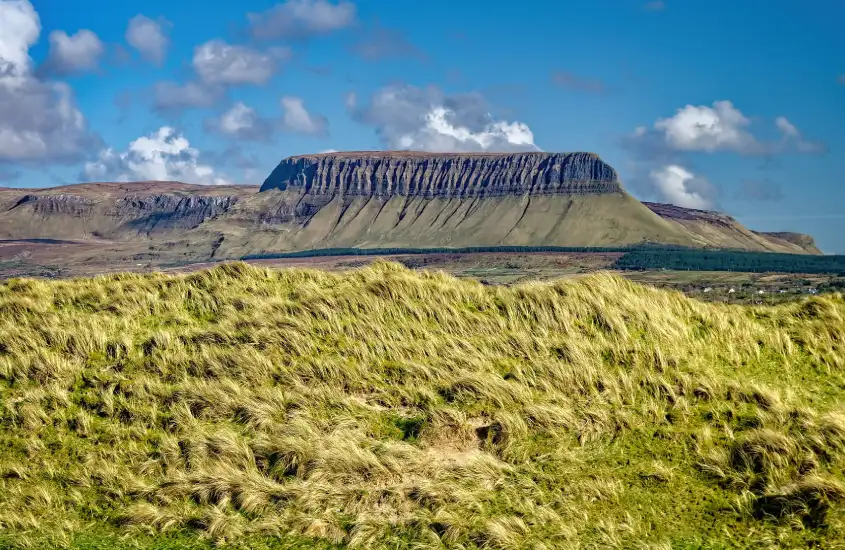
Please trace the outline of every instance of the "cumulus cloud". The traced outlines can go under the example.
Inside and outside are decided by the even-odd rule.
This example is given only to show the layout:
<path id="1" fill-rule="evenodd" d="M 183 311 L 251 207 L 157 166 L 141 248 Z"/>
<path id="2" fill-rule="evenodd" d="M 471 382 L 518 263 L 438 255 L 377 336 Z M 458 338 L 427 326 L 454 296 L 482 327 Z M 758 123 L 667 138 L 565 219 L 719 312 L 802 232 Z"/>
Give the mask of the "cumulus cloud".
<path id="1" fill-rule="evenodd" d="M 679 165 L 668 165 L 651 171 L 650 177 L 656 191 L 663 200 L 681 207 L 697 209 L 710 209 L 716 204 L 717 190 L 707 179 L 696 175 Z"/>
<path id="2" fill-rule="evenodd" d="M 285 50 L 279 49 L 272 52 L 264 53 L 245 46 L 231 45 L 221 40 L 212 40 L 199 46 L 195 50 L 193 58 L 193 66 L 198 76 L 207 84 L 230 85 L 253 84 L 259 85 L 267 82 L 275 72 L 280 58 L 285 56 Z"/>
<path id="3" fill-rule="evenodd" d="M 72 36 L 60 30 L 51 32 L 49 36 L 50 49 L 44 68 L 49 73 L 62 75 L 96 70 L 99 61 L 105 50 L 103 43 L 95 33 L 84 28 Z"/>
<path id="4" fill-rule="evenodd" d="M 276 131 L 280 131 L 318 136 L 325 136 L 328 132 L 328 120 L 323 116 L 310 113 L 306 107 L 303 99 L 291 96 L 285 96 L 280 99 L 281 116 L 264 116 L 242 102 L 236 102 L 218 118 L 205 120 L 205 130 L 220 134 L 228 138 L 239 140 L 268 141 Z"/>
<path id="5" fill-rule="evenodd" d="M 241 85 L 263 85 L 276 73 L 281 62 L 290 57 L 290 49 L 282 47 L 274 47 L 262 52 L 246 46 L 228 44 L 221 40 L 212 40 L 195 47 L 192 64 L 198 78 L 183 84 L 167 81 L 160 82 L 155 85 L 153 107 L 158 112 L 176 113 L 182 110 L 192 108 L 209 108 L 225 97 L 228 88 Z"/>
<path id="6" fill-rule="evenodd" d="M 125 35 L 127 43 L 141 54 L 143 58 L 156 65 L 161 65 L 165 58 L 170 42 L 168 33 L 171 26 L 170 22 L 162 18 L 154 20 L 144 15 L 140 14 L 132 18 L 129 22 Z"/>
<path id="7" fill-rule="evenodd" d="M 28 0 L 0 0 L 0 76 L 6 76 L 27 74 L 31 67 L 31 60 L 29 56 L 29 48 L 37 42 L 40 35 L 41 28 L 39 16 Z"/>
<path id="8" fill-rule="evenodd" d="M 0 162 L 70 162 L 86 155 L 99 144 L 98 138 L 89 132 L 85 119 L 76 106 L 71 89 L 64 83 L 46 81 L 34 74 L 32 61 L 28 49 L 38 41 L 41 28 L 39 16 L 28 0 L 0 0 Z"/>
<path id="9" fill-rule="evenodd" d="M 242 140 L 266 141 L 271 137 L 276 125 L 273 120 L 262 118 L 253 108 L 249 107 L 242 102 L 236 102 L 231 108 L 226 111 L 217 119 L 207 120 L 205 124 L 207 130 L 217 132 L 227 137 Z"/>
<path id="10" fill-rule="evenodd" d="M 314 135 L 324 135 L 327 133 L 328 121 L 324 116 L 311 114 L 306 108 L 303 99 L 296 97 L 286 96 L 281 98 L 280 102 L 283 112 L 281 123 L 283 129 L 290 132 Z"/>
<path id="11" fill-rule="evenodd" d="M 351 2 L 344 0 L 334 3 L 328 0 L 288 0 L 260 13 L 249 13 L 247 16 L 252 37 L 263 40 L 274 40 L 284 38 L 305 38 L 311 36 L 325 34 L 351 26 L 357 21 L 357 7 Z"/>
<path id="12" fill-rule="evenodd" d="M 782 116 L 776 119 L 775 126 L 781 135 L 780 140 L 768 140 L 757 137 L 750 131 L 751 121 L 729 101 L 715 101 L 712 106 L 701 106 L 687 105 L 677 110 L 672 117 L 658 119 L 651 128 L 639 127 L 625 140 L 628 147 L 636 150 L 642 156 L 667 156 L 674 152 L 704 152 L 709 153 L 729 151 L 745 155 L 774 155 L 792 152 L 805 153 L 822 153 L 826 151 L 824 144 L 805 140 L 796 126 Z"/>
<path id="13" fill-rule="evenodd" d="M 688 105 L 678 110 L 674 116 L 656 121 L 653 128 L 662 133 L 666 143 L 673 149 L 685 151 L 701 151 L 712 152 L 720 150 L 732 150 L 744 153 L 758 152 L 760 147 L 755 137 L 746 130 L 751 122 L 729 101 L 716 101 L 712 107 Z"/>
<path id="14" fill-rule="evenodd" d="M 186 138 L 171 127 L 165 126 L 147 136 L 142 136 L 130 143 L 127 150 L 123 152 L 117 152 L 110 148 L 101 151 L 96 160 L 85 163 L 79 178 L 90 181 L 174 181 L 210 185 L 224 185 L 232 183 L 223 176 L 215 172 L 212 166 L 201 163 L 199 151 L 192 147 Z"/>
<path id="15" fill-rule="evenodd" d="M 419 150 L 435 152 L 511 152 L 540 150 L 534 143 L 534 137 L 528 125 L 518 121 L 510 122 L 496 118 L 490 113 L 490 109 L 483 97 L 477 93 L 453 95 L 445 94 L 434 86 L 423 89 L 408 85 L 392 85 L 379 90 L 365 106 L 357 107 L 357 100 L 352 108 L 353 116 L 361 122 L 373 126 L 385 147 L 390 149 Z"/>

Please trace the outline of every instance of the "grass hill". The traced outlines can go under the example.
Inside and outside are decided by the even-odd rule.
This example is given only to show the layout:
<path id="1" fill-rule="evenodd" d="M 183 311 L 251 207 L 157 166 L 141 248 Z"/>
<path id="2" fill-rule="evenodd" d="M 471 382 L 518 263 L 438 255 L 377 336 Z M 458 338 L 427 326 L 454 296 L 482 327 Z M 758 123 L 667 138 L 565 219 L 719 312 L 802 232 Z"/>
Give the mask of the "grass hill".
<path id="1" fill-rule="evenodd" d="M 845 531 L 845 299 L 840 293 L 767 309 L 709 304 L 602 274 L 561 282 L 494 287 L 379 261 L 369 268 L 338 274 L 299 269 L 276 271 L 235 263 L 188 275 L 114 275 L 65 281 L 9 280 L 0 286 L 0 548 L 210 548 L 214 545 L 248 548 L 620 548 L 689 549 L 754 548 L 841 548 Z"/>

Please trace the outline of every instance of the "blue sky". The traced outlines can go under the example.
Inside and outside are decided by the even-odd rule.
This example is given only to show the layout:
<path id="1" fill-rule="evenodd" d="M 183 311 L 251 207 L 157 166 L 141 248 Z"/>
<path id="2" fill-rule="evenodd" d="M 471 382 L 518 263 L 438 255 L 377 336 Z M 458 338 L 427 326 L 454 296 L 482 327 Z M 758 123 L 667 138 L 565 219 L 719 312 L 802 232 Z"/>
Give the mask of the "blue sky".
<path id="1" fill-rule="evenodd" d="M 648 1 L 632 0 L 527 0 L 517 5 L 495 0 L 403 2 L 380 0 L 240 0 L 143 1 L 67 0 L 0 0 L 0 186 L 40 187 L 85 180 L 170 178 L 201 183 L 260 183 L 280 159 L 288 155 L 329 150 L 385 149 L 594 151 L 617 168 L 627 188 L 640 199 L 724 210 L 754 229 L 799 231 L 813 234 L 825 252 L 845 253 L 845 37 L 845 4 L 837 0 Z"/>

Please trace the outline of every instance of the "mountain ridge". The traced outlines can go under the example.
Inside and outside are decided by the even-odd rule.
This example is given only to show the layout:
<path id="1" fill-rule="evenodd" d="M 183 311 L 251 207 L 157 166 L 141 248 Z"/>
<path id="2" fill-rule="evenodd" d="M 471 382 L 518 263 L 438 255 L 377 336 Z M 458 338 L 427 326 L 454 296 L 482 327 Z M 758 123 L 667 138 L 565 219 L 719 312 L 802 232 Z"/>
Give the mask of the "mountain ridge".
<path id="1" fill-rule="evenodd" d="M 261 186 L 262 192 L 274 189 L 300 188 L 312 195 L 393 196 L 452 197 L 497 196 L 525 194 L 602 194 L 622 191 L 616 170 L 593 153 L 457 153 L 427 154 L 405 151 L 380 152 L 353 152 L 296 156 L 283 159 Z"/>
<path id="2" fill-rule="evenodd" d="M 432 155 L 415 152 L 350 152 L 286 157 L 261 186 L 211 187 L 174 182 L 96 182 L 37 189 L 0 189 L 0 239 L 63 239 L 112 243 L 114 253 L 133 257 L 182 260 L 231 259 L 258 253 L 327 248 L 518 246 L 575 246 L 598 247 L 655 244 L 819 254 L 811 237 L 789 233 L 763 233 L 749 230 L 725 214 L 639 201 L 625 191 L 615 170 L 593 153 L 461 154 Z"/>

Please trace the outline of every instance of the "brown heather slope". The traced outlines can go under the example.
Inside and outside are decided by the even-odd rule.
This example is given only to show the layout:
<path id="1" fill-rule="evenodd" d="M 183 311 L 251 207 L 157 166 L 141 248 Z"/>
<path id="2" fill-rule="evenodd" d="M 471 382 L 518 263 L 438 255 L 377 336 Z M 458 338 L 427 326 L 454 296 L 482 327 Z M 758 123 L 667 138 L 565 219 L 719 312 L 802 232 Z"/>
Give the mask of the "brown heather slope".
<path id="1" fill-rule="evenodd" d="M 624 191 L 614 169 L 592 153 L 458 154 L 433 154 L 402 152 L 348 152 L 285 158 L 259 189 L 254 186 L 207 187 L 176 182 L 94 183 L 39 189 L 0 189 L 0 240 L 54 239 L 110 243 L 106 257 L 145 261 L 226 259 L 262 252 L 341 247 L 454 247 L 499 245 L 618 246 L 644 242 L 782 252 L 817 253 L 810 237 L 754 233 L 725 215 L 640 202 Z"/>

